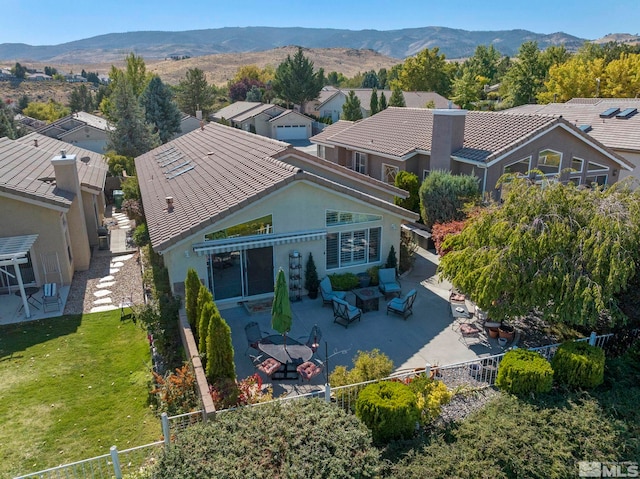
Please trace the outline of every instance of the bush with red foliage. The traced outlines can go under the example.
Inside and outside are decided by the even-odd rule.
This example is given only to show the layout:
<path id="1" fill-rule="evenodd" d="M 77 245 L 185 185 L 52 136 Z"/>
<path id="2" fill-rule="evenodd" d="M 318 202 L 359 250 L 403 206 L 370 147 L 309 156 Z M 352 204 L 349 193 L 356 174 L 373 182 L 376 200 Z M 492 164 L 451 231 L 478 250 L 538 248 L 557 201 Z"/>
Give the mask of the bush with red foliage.
<path id="1" fill-rule="evenodd" d="M 435 245 L 436 253 L 441 256 L 443 256 L 450 250 L 442 250 L 442 244 L 448 236 L 460 233 L 464 228 L 466 224 L 465 220 L 460 221 L 453 221 L 445 223 L 435 223 L 432 228 L 432 239 Z"/>

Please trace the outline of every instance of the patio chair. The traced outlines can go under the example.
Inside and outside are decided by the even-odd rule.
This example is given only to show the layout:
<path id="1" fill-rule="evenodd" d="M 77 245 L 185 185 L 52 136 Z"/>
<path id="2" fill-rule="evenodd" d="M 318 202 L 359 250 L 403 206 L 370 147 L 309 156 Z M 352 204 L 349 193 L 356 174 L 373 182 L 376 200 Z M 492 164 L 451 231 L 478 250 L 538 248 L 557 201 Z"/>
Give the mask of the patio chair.
<path id="1" fill-rule="evenodd" d="M 417 295 L 416 289 L 412 289 L 404 298 L 394 298 L 388 303 L 387 308 L 387 316 L 391 312 L 400 315 L 402 315 L 405 320 L 412 314 L 412 307 Z"/>
<path id="2" fill-rule="evenodd" d="M 346 297 L 346 292 L 333 291 L 330 279 L 329 277 L 325 277 L 320 283 L 320 291 L 322 296 L 323 302 L 323 306 L 331 303 L 333 298 L 344 300 Z"/>
<path id="3" fill-rule="evenodd" d="M 460 336 L 460 340 L 468 347 L 473 344 L 485 344 L 487 343 L 483 333 L 482 329 L 473 323 L 462 323 L 459 327 Z M 476 341 L 469 342 L 471 339 L 475 339 Z"/>
<path id="4" fill-rule="evenodd" d="M 334 322 L 341 324 L 347 328 L 349 324 L 357 320 L 359 321 L 361 319 L 362 311 L 361 309 L 351 305 L 345 300 L 337 298 L 333 298 L 332 302 L 334 315 Z"/>
<path id="5" fill-rule="evenodd" d="M 268 377 L 271 378 L 276 372 L 280 370 L 283 364 L 273 358 L 261 356 L 250 356 L 253 363 L 256 368 L 257 369 Z"/>
<path id="6" fill-rule="evenodd" d="M 401 296 L 401 287 L 399 283 L 396 278 L 396 272 L 395 268 L 384 268 L 378 270 L 379 286 L 379 290 L 385 295 L 385 299 L 388 299 L 388 297 L 394 295 Z"/>
<path id="7" fill-rule="evenodd" d="M 244 353 L 246 354 L 249 349 L 252 348 L 258 351 L 258 343 L 263 339 L 264 335 L 259 326 L 257 322 L 251 321 L 244 327 L 248 346 Z"/>
<path id="8" fill-rule="evenodd" d="M 44 312 L 48 312 L 48 308 L 54 307 L 49 311 L 59 311 L 61 304 L 61 299 L 59 293 L 59 289 L 56 283 L 46 283 L 43 287 L 43 294 L 42 298 L 43 310 Z"/>
<path id="9" fill-rule="evenodd" d="M 323 363 L 318 360 L 313 361 L 307 361 L 298 366 L 296 369 L 301 380 L 310 382 L 314 377 L 320 374 L 323 370 Z"/>
<path id="10" fill-rule="evenodd" d="M 307 340 L 304 344 L 310 348 L 315 353 L 319 347 L 320 341 L 322 337 L 322 333 L 320 329 L 317 325 L 314 325 L 311 331 Z M 300 340 L 304 339 L 303 336 Z"/>

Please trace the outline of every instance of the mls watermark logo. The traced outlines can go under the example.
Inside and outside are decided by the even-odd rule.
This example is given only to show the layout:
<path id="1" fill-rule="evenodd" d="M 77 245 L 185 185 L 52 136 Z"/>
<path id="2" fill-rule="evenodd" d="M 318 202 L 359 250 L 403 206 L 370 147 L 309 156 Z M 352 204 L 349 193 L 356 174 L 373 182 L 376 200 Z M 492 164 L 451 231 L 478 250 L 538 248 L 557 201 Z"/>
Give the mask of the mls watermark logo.
<path id="1" fill-rule="evenodd" d="M 610 477 L 616 477 L 633 478 L 640 477 L 640 469 L 637 462 L 604 462 L 582 461 L 578 463 L 578 476 L 581 477 L 603 478 Z"/>

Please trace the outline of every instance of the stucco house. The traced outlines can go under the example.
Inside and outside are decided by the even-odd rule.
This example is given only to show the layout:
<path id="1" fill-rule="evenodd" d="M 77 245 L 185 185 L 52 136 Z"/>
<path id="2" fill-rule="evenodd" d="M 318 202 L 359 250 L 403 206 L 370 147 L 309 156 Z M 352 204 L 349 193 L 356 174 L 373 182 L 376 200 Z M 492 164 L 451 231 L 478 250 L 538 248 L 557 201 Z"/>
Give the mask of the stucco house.
<path id="1" fill-rule="evenodd" d="M 105 152 L 110 128 L 106 119 L 86 112 L 81 111 L 64 117 L 37 130 L 40 134 L 69 143 L 81 148 L 101 154 Z"/>
<path id="2" fill-rule="evenodd" d="M 358 122 L 338 121 L 310 140 L 317 145 L 319 157 L 392 184 L 398 171 L 403 170 L 415 173 L 421 181 L 433 170 L 446 170 L 458 174 L 477 175 L 482 192 L 497 193 L 495 189 L 498 180 L 505 172 L 524 173 L 537 168 L 548 177 L 558 177 L 581 184 L 611 184 L 619 180 L 621 170 L 631 170 L 634 165 L 562 117 L 444 109 L 391 108 Z"/>
<path id="3" fill-rule="evenodd" d="M 312 252 L 320 277 L 335 272 L 362 272 L 372 265 L 384 263 L 392 244 L 398 252 L 400 237 L 400 227 L 403 222 L 417 220 L 417 215 L 393 204 L 394 196 L 407 197 L 407 192 L 295 149 L 289 144 L 215 123 L 211 123 L 136 158 L 136 166 L 151 242 L 155 251 L 163 256 L 174 292 L 182 292 L 188 267 L 194 268 L 203 282 L 212 291 L 217 302 L 230 302 L 272 295 L 276 272 L 281 268 L 289 275 L 290 257 L 297 253 L 304 261 Z"/>
<path id="4" fill-rule="evenodd" d="M 317 117 L 326 117 L 331 118 L 333 122 L 338 121 L 342 115 L 343 107 L 351 90 L 360 101 L 363 118 L 371 117 L 370 102 L 373 89 L 369 88 L 339 89 L 329 86 L 323 88 L 320 93 L 318 99 L 307 103 L 305 108 L 308 113 Z M 412 91 L 414 92 L 403 92 L 403 96 L 405 100 L 406 107 L 413 108 L 424 108 L 429 107 L 441 109 L 455 107 L 448 99 L 435 92 Z M 388 103 L 393 93 L 391 90 L 377 90 L 377 95 L 378 99 L 383 92 Z"/>
<path id="5" fill-rule="evenodd" d="M 212 115 L 213 121 L 220 122 L 224 119 L 230 122 L 231 126 L 263 136 L 284 141 L 297 140 L 307 140 L 312 134 L 312 119 L 295 111 L 286 109 L 277 105 L 252 102 L 240 101 L 223 108 Z"/>
<path id="6" fill-rule="evenodd" d="M 22 255 L 14 258 L 14 266 L 19 265 L 24 286 L 39 286 L 47 282 L 70 284 L 74 271 L 83 271 L 89 267 L 92 246 L 98 244 L 97 229 L 102 224 L 105 208 L 105 202 L 103 190 L 108 168 L 103 156 L 36 133 L 32 133 L 17 140 L 0 137 L 0 244 L 10 238 L 24 238 L 25 251 L 21 251 Z M 0 267 L 0 290 L 4 291 L 10 286 L 17 285 L 10 269 Z"/>
<path id="7" fill-rule="evenodd" d="M 640 105 L 640 98 L 575 98 L 565 103 L 552 103 L 544 105 L 525 105 L 506 110 L 506 113 L 560 116 L 632 163 L 634 167 L 632 171 L 621 169 L 620 180 L 632 175 L 636 179 L 640 178 L 640 116 L 638 112 Z"/>

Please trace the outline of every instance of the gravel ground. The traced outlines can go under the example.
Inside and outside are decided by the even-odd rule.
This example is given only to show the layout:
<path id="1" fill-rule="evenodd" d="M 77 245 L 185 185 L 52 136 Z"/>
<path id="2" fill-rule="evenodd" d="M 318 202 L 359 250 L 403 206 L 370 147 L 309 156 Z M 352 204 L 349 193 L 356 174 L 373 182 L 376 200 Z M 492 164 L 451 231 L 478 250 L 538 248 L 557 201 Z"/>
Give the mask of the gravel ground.
<path id="1" fill-rule="evenodd" d="M 449 423 L 460 421 L 472 413 L 483 408 L 488 402 L 501 393 L 497 389 L 489 387 L 484 389 L 476 390 L 466 393 L 454 395 L 450 403 L 442 406 L 442 413 L 436 420 L 434 426 L 439 427 L 444 426 Z"/>
<path id="2" fill-rule="evenodd" d="M 66 305 L 63 314 L 72 314 L 89 313 L 93 307 L 99 306 L 93 302 L 99 299 L 94 293 L 102 288 L 111 292 L 103 297 L 112 299 L 110 303 L 105 300 L 104 306 L 112 306 L 112 309 L 117 309 L 121 301 L 131 301 L 135 304 L 143 304 L 143 295 L 142 280 L 139 259 L 139 252 L 118 256 L 112 256 L 107 252 L 98 252 L 93 255 L 89 270 L 75 273 L 73 279 Z M 107 287 L 99 287 L 100 279 L 111 274 L 113 284 Z M 118 271 L 111 272 L 111 265 L 116 262 L 122 262 L 123 264 Z"/>

